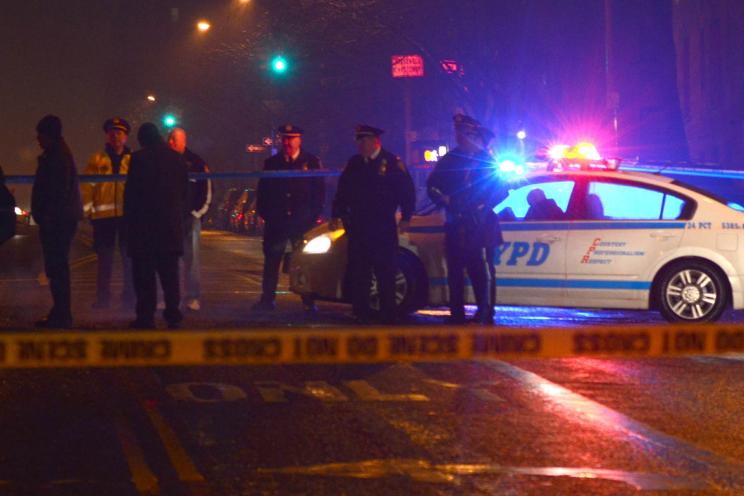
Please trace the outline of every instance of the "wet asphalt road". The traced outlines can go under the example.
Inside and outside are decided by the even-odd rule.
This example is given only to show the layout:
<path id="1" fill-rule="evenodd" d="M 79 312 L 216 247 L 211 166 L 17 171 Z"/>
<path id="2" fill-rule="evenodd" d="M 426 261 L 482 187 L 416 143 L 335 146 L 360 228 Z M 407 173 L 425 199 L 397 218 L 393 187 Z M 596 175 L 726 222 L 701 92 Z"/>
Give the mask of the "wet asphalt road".
<path id="1" fill-rule="evenodd" d="M 691 357 L 674 359 L 570 359 L 336 366 L 206 367 L 114 370 L 0 370 L 0 396 L 5 407 L 0 412 L 0 494 L 207 494 L 211 495 L 334 494 L 744 494 L 744 360 L 738 358 Z M 187 315 L 186 327 L 207 329 L 279 326 L 343 326 L 350 323 L 345 305 L 321 304 L 318 317 L 307 321 L 295 296 L 281 294 L 277 314 L 253 315 L 247 308 L 258 297 L 261 262 L 259 240 L 209 231 L 204 235 L 203 311 Z M 38 248 L 33 231 L 0 247 L 0 330 L 28 331 L 49 303 L 48 288 L 40 285 Z M 85 232 L 80 234 L 73 250 L 74 313 L 81 330 L 121 328 L 133 317 L 130 310 L 90 311 L 95 286 L 95 264 Z M 656 313 L 508 308 L 500 308 L 499 325 L 576 327 L 589 324 L 662 323 Z M 438 324 L 437 309 L 415 317 L 413 324 Z M 741 320 L 740 314 L 729 314 L 725 320 Z"/>

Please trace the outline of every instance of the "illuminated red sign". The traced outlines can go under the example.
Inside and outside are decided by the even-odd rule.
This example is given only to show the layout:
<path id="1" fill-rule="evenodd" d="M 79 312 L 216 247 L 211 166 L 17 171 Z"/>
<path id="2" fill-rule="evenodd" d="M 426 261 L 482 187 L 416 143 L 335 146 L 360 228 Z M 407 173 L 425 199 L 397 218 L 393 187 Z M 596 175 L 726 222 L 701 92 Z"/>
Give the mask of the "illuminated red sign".
<path id="1" fill-rule="evenodd" d="M 391 57 L 392 73 L 392 78 L 399 78 L 424 77 L 424 64 L 423 57 L 419 55 L 395 55 Z"/>

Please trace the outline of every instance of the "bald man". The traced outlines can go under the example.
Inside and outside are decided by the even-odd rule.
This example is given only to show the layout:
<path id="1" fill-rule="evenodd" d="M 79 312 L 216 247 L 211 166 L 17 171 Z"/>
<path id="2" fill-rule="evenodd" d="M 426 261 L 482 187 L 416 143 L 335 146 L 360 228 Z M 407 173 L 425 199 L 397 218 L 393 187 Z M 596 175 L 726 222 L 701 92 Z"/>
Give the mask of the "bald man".
<path id="1" fill-rule="evenodd" d="M 207 179 L 199 180 L 189 178 L 188 199 L 185 213 L 184 230 L 183 281 L 182 285 L 185 297 L 185 307 L 192 311 L 199 311 L 201 307 L 200 300 L 200 264 L 199 260 L 200 248 L 201 218 L 208 210 L 212 197 L 211 181 Z M 203 173 L 210 172 L 206 163 L 199 155 L 187 148 L 187 133 L 181 128 L 175 128 L 169 133 L 168 140 L 169 147 L 182 156 L 187 167 L 187 173 Z"/>

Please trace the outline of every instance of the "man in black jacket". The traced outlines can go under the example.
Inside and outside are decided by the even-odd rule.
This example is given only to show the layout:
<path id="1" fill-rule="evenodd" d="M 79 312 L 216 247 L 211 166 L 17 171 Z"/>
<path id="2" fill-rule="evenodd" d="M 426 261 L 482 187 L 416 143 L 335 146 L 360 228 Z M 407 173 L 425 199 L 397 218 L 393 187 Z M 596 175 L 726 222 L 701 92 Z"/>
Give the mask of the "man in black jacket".
<path id="1" fill-rule="evenodd" d="M 482 127 L 479 122 L 468 116 L 458 114 L 453 117 L 458 146 L 438 161 L 427 181 L 428 195 L 434 203 L 444 208 L 446 212 L 445 233 L 445 246 L 448 277 L 450 312 L 449 322 L 455 324 L 465 323 L 464 300 L 464 269 L 468 272 L 478 309 L 475 320 L 485 324 L 493 323 L 494 311 L 495 287 L 490 286 L 493 271 L 488 268 L 494 260 L 487 260 L 486 253 L 503 242 L 498 220 L 492 210 L 495 205 L 505 197 L 505 190 L 498 175 L 494 173 L 493 162 L 485 146 L 490 137 L 490 131 Z"/>
<path id="2" fill-rule="evenodd" d="M 47 316 L 35 323 L 38 327 L 55 328 L 68 328 L 72 327 L 69 257 L 71 243 L 77 228 L 77 223 L 82 217 L 82 207 L 77 172 L 72 153 L 62 137 L 62 124 L 60 119 L 53 115 L 47 115 L 39 121 L 36 128 L 38 141 L 43 151 L 38 160 L 38 165 L 32 190 L 32 214 L 34 221 L 38 224 L 46 271 L 54 304 Z"/>
<path id="3" fill-rule="evenodd" d="M 0 245 L 14 236 L 16 227 L 16 216 L 15 209 L 16 205 L 15 200 L 12 194 L 5 184 L 5 177 L 1 166 L 0 168 Z"/>
<path id="4" fill-rule="evenodd" d="M 303 178 L 263 178 L 259 181 L 257 191 L 257 212 L 265 221 L 263 241 L 264 263 L 261 298 L 252 308 L 258 311 L 273 310 L 279 269 L 288 242 L 295 246 L 302 242 L 304 233 L 314 226 L 323 208 L 325 193 L 324 181 L 323 177 Z M 264 166 L 264 171 L 294 170 L 299 172 L 322 169 L 321 163 L 318 158 L 301 148 L 303 130 L 289 123 L 277 128 L 282 140 L 282 151 L 266 160 Z M 314 313 L 316 309 L 313 300 L 303 297 L 304 310 L 309 313 Z"/>
<path id="5" fill-rule="evenodd" d="M 200 248 L 201 218 L 207 211 L 210 205 L 212 197 L 211 181 L 207 179 L 189 179 L 188 196 L 184 218 L 184 240 L 183 273 L 186 308 L 192 311 L 199 311 L 201 307 L 200 300 Z M 175 128 L 168 134 L 168 143 L 170 148 L 181 155 L 187 168 L 187 173 L 205 173 L 209 172 L 208 166 L 202 158 L 187 147 L 187 134 L 182 128 Z"/>
<path id="6" fill-rule="evenodd" d="M 137 300 L 136 307 L 137 318 L 129 326 L 133 328 L 154 328 L 154 316 L 156 308 L 156 274 L 159 276 L 164 294 L 166 307 L 163 314 L 170 328 L 177 328 L 183 318 L 179 308 L 180 301 L 179 278 L 179 258 L 183 252 L 183 225 L 188 183 L 186 167 L 180 155 L 168 148 L 155 125 L 151 123 L 145 123 L 140 128 L 137 136 L 142 149 L 133 153 L 125 189 L 124 210 L 128 235 L 128 254 L 132 258 L 133 278 Z"/>
<path id="7" fill-rule="evenodd" d="M 340 178 L 333 206 L 332 220 L 329 225 L 331 230 L 340 229 L 342 222 L 348 236 L 348 267 L 354 315 L 359 323 L 367 323 L 371 316 L 369 304 L 372 270 L 376 278 L 380 301 L 380 318 L 383 323 L 392 324 L 396 320 L 395 277 L 397 263 L 398 233 L 406 232 L 415 207 L 415 191 L 412 179 L 400 158 L 382 148 L 380 136 L 383 130 L 366 125 L 359 125 L 356 129 L 356 139 L 359 153 L 350 158 Z M 396 213 L 399 207 L 401 211 L 401 222 L 396 224 Z"/>

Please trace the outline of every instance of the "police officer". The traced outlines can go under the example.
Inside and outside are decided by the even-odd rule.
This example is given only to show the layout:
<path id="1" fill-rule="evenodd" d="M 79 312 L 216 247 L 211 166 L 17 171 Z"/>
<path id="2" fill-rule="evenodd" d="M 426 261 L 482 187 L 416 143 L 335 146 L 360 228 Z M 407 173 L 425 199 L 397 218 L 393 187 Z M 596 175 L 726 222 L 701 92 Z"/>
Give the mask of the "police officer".
<path id="1" fill-rule="evenodd" d="M 464 302 L 464 268 L 468 271 L 478 308 L 475 320 L 481 323 L 493 323 L 493 308 L 495 292 L 491 285 L 492 271 L 488 268 L 494 261 L 486 259 L 486 251 L 502 242 L 498 221 L 492 209 L 504 196 L 504 187 L 494 170 L 490 156 L 485 146 L 492 135 L 473 118 L 459 113 L 453 117 L 458 146 L 437 162 L 427 182 L 428 194 L 434 203 L 446 209 L 445 244 L 449 288 L 450 314 L 448 322 L 455 324 L 465 323 Z"/>
<path id="2" fill-rule="evenodd" d="M 257 191 L 257 212 L 265 221 L 263 241 L 264 262 L 261 299 L 251 307 L 256 311 L 268 311 L 273 310 L 279 270 L 288 240 L 294 247 L 302 242 L 304 233 L 314 225 L 322 211 L 325 199 L 325 186 L 323 177 L 299 178 L 263 178 L 259 180 Z M 282 150 L 264 162 L 264 171 L 294 170 L 299 172 L 303 171 L 320 170 L 322 166 L 318 158 L 302 149 L 301 143 L 304 130 L 291 124 L 284 124 L 277 129 L 282 141 Z M 302 297 L 305 312 L 314 313 L 316 308 L 312 298 Z"/>
<path id="3" fill-rule="evenodd" d="M 123 214 L 124 182 L 102 182 L 100 183 L 84 183 L 81 188 L 85 216 L 91 220 L 93 231 L 94 249 L 98 257 L 97 280 L 97 300 L 93 305 L 93 309 L 105 309 L 110 306 L 111 292 L 110 287 L 115 250 L 118 245 L 122 261 L 123 287 L 121 298 L 123 304 L 130 305 L 134 303 L 134 293 L 131 272 L 131 261 L 126 255 L 127 238 Z M 127 175 L 131 158 L 131 151 L 127 145 L 128 136 L 131 128 L 129 123 L 124 118 L 114 117 L 104 121 L 103 128 L 106 135 L 106 141 L 104 150 L 94 153 L 90 158 L 83 174 L 98 175 Z"/>
<path id="4" fill-rule="evenodd" d="M 339 229 L 342 223 L 348 235 L 348 269 L 351 286 L 353 309 L 357 322 L 368 323 L 371 316 L 369 301 L 372 269 L 376 277 L 379 290 L 381 322 L 388 324 L 394 323 L 396 314 L 395 287 L 396 260 L 398 245 L 398 233 L 407 231 L 415 206 L 415 191 L 412 179 L 400 158 L 382 148 L 380 137 L 384 130 L 366 125 L 359 125 L 356 129 L 356 139 L 359 153 L 350 158 L 340 178 L 333 206 L 332 220 L 329 226 L 331 230 Z M 396 211 L 401 208 L 401 222 L 396 225 Z"/>

